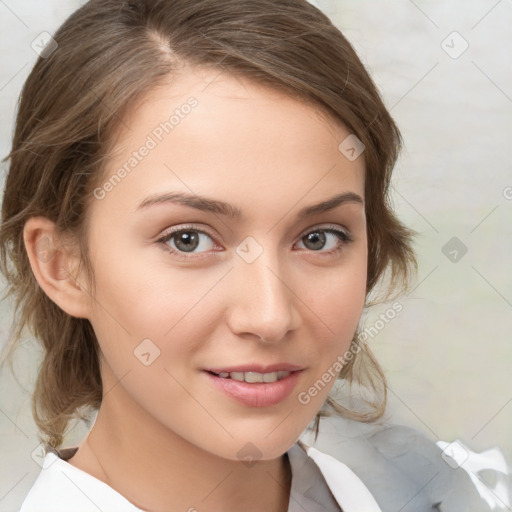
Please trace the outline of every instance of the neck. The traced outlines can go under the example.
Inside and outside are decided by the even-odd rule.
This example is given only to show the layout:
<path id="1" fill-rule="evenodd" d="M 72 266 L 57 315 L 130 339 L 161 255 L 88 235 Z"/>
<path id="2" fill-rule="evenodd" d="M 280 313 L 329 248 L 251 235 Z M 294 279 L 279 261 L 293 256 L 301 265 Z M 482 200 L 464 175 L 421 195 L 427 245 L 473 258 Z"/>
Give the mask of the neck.
<path id="1" fill-rule="evenodd" d="M 272 512 L 287 512 L 291 483 L 291 468 L 286 454 L 274 460 L 261 460 L 251 465 L 219 457 L 192 444 L 168 429 L 151 417 L 129 398 L 121 386 L 108 386 L 109 392 L 104 398 L 93 427 L 75 455 L 69 462 L 109 485 L 137 507 L 152 512 L 175 510 L 210 512 L 221 510 L 243 510 L 247 512 L 265 511 Z"/>

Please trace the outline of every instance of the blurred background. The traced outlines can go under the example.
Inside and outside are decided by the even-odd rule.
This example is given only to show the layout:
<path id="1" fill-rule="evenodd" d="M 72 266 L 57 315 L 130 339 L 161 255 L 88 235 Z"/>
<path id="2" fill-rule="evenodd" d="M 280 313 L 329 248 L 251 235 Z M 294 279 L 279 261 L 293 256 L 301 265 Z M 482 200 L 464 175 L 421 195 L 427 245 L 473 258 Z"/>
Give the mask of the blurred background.
<path id="1" fill-rule="evenodd" d="M 410 293 L 398 299 L 403 308 L 389 320 L 391 303 L 374 307 L 363 316 L 368 341 L 383 366 L 389 381 L 389 420 L 416 428 L 433 440 L 454 441 L 458 439 L 477 453 L 498 446 L 510 462 L 512 458 L 512 269 L 512 103 L 512 2 L 508 0 L 436 1 L 389 0 L 318 0 L 310 2 L 320 7 L 347 36 L 372 75 L 403 135 L 405 147 L 394 173 L 392 197 L 400 218 L 419 233 L 415 243 L 419 262 L 418 279 Z M 16 380 L 6 368 L 0 375 L 0 453 L 0 510 L 16 511 L 41 469 L 34 452 L 39 444 L 30 409 L 30 395 L 37 373 L 39 350 L 28 336 L 15 357 Z M 38 56 L 31 47 L 43 31 L 51 34 L 84 1 L 68 0 L 0 0 L 0 46 L 2 62 L 0 69 L 0 159 L 9 153 L 17 99 L 23 84 Z M 6 344 L 12 316 L 12 304 L 8 300 L 0 304 L 0 345 Z M 70 432 L 66 446 L 77 445 L 87 430 L 82 424 Z M 1 168 L 2 190 L 7 168 L 5 162 Z"/>

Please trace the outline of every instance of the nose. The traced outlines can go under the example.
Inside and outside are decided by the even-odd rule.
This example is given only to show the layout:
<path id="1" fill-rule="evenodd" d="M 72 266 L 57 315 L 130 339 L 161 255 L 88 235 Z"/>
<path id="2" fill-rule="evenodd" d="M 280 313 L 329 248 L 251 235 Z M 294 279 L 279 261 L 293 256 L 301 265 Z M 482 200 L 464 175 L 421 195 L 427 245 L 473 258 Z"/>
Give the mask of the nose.
<path id="1" fill-rule="evenodd" d="M 300 326 L 301 319 L 297 306 L 300 301 L 293 289 L 297 286 L 291 279 L 291 272 L 286 272 L 283 266 L 279 264 L 279 260 L 275 252 L 265 249 L 259 257 L 251 263 L 241 260 L 237 261 L 234 269 L 230 272 L 231 301 L 228 317 L 228 323 L 233 333 L 242 337 L 252 337 L 267 343 L 274 343 L 285 338 L 288 332 L 295 330 Z"/>

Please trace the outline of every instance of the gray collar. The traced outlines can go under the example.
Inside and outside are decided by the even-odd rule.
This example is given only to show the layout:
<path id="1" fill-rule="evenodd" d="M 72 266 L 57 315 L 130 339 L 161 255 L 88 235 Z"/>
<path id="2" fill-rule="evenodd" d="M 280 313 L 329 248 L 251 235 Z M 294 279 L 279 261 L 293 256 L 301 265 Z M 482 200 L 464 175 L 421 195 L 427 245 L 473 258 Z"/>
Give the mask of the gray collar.
<path id="1" fill-rule="evenodd" d="M 342 512 L 342 510 L 333 496 L 328 486 L 322 473 L 317 465 L 312 458 L 308 456 L 305 446 L 298 440 L 287 452 L 290 463 L 292 474 L 292 482 L 289 503 L 288 512 Z"/>

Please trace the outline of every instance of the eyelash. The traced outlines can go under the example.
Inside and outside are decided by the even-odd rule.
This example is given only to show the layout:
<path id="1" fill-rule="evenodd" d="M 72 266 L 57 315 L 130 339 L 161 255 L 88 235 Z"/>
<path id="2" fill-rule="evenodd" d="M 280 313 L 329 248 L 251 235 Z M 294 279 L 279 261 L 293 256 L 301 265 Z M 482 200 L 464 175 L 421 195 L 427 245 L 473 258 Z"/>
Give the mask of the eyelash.
<path id="1" fill-rule="evenodd" d="M 206 235 L 209 237 L 215 242 L 214 237 L 209 233 L 203 230 L 190 226 L 186 225 L 167 233 L 157 240 L 157 243 L 164 245 L 166 250 L 170 253 L 182 259 L 187 260 L 202 258 L 204 256 L 189 256 L 184 253 L 171 248 L 167 243 L 169 241 L 176 235 L 183 232 L 194 232 Z M 301 240 L 307 236 L 308 234 L 321 232 L 322 233 L 329 233 L 337 235 L 341 241 L 337 246 L 337 247 L 326 252 L 316 251 L 310 250 L 310 252 L 322 254 L 322 255 L 333 256 L 339 254 L 344 248 L 344 246 L 352 242 L 353 238 L 351 234 L 336 227 L 332 226 L 327 227 L 312 229 L 306 232 L 300 239 Z M 198 253 L 202 255 L 206 253 Z"/>

